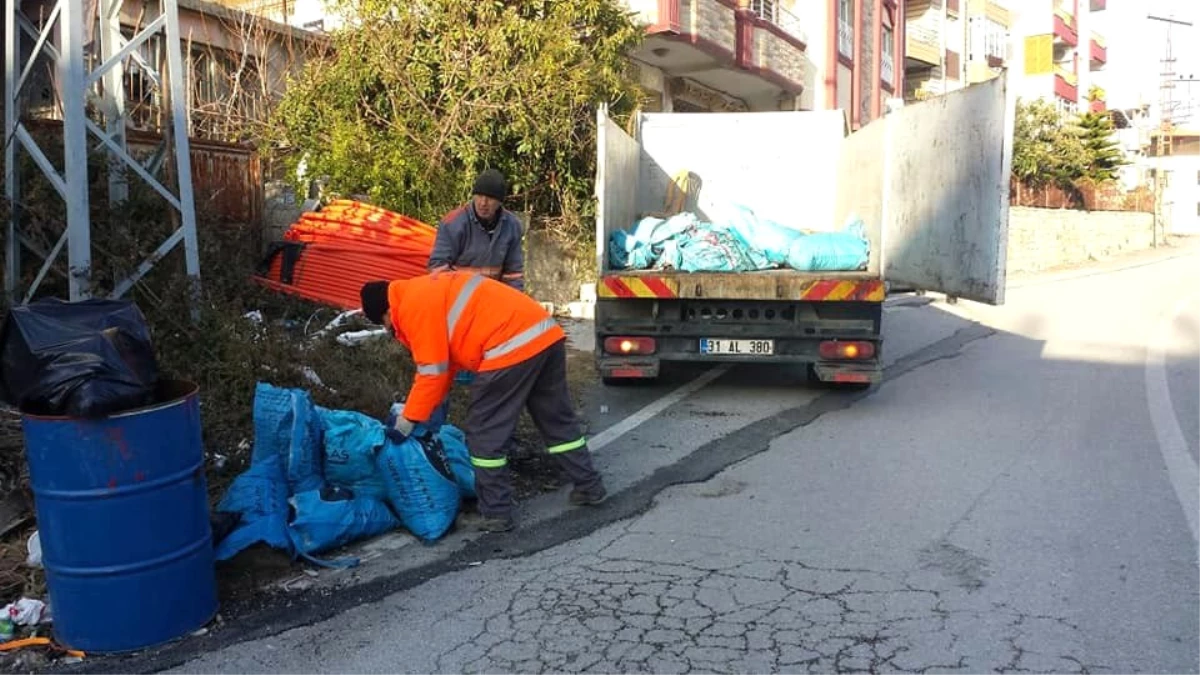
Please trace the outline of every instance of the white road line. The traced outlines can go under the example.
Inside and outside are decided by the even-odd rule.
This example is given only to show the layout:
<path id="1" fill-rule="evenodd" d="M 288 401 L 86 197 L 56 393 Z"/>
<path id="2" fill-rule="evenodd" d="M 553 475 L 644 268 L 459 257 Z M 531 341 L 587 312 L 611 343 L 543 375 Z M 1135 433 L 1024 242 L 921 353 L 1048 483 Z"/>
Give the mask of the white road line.
<path id="1" fill-rule="evenodd" d="M 619 422 L 588 439 L 588 447 L 593 452 L 600 450 L 630 431 L 656 416 L 668 408 L 699 390 L 730 370 L 732 364 L 723 364 L 708 371 L 668 394 L 656 400 Z"/>
<path id="2" fill-rule="evenodd" d="M 1145 365 L 1145 377 L 1150 417 L 1168 473 L 1169 479 L 1189 525 L 1193 540 L 1200 544 L 1200 471 L 1190 453 L 1171 399 L 1165 363 L 1167 348 L 1171 341 L 1175 318 L 1182 314 L 1188 301 L 1184 299 L 1179 302 L 1171 313 L 1161 324 L 1148 347 Z"/>

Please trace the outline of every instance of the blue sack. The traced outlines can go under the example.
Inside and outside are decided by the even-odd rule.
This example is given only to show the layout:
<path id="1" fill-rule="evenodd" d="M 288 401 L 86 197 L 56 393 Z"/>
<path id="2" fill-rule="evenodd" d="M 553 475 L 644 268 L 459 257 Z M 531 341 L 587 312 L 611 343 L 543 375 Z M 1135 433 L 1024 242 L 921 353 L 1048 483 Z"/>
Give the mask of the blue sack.
<path id="1" fill-rule="evenodd" d="M 256 387 L 254 402 L 254 442 L 251 461 L 253 465 L 270 456 L 280 457 L 286 480 L 293 493 L 319 488 L 322 484 L 321 463 L 322 428 L 309 393 L 300 389 L 286 389 L 259 382 Z"/>
<path id="2" fill-rule="evenodd" d="M 681 270 L 687 272 L 739 272 L 761 269 L 770 264 L 763 258 L 755 259 L 750 251 L 732 229 L 715 224 L 703 223 L 693 231 L 681 236 L 681 243 L 679 249 Z"/>
<path id="3" fill-rule="evenodd" d="M 450 469 L 463 497 L 470 498 L 476 498 L 474 468 L 471 462 L 464 431 L 449 423 L 442 425 L 438 431 L 438 435 L 443 445 Z"/>
<path id="4" fill-rule="evenodd" d="M 338 548 L 356 541 L 376 536 L 399 527 L 400 522 L 384 502 L 371 497 L 359 496 L 340 488 L 328 488 L 297 493 L 289 501 L 296 514 L 290 525 L 292 540 L 298 552 L 305 554 L 318 553 Z"/>
<path id="5" fill-rule="evenodd" d="M 254 463 L 234 480 L 216 507 L 215 511 L 240 514 L 241 518 L 237 527 L 218 543 L 215 549 L 216 560 L 227 560 L 248 547 L 260 542 L 277 549 L 292 553 L 292 546 L 287 531 L 288 509 L 288 489 L 281 458 L 276 455 L 269 455 Z"/>
<path id="6" fill-rule="evenodd" d="M 426 542 L 434 541 L 444 535 L 454 523 L 460 505 L 461 495 L 443 445 L 439 437 L 430 435 L 420 439 L 412 435 L 399 444 L 387 439 L 378 457 L 378 466 L 388 487 L 388 501 L 399 516 L 404 526 L 418 538 Z"/>
<path id="7" fill-rule="evenodd" d="M 358 497 L 368 497 L 381 500 L 387 497 L 387 487 L 377 469 L 376 456 L 384 441 L 384 429 L 378 420 L 354 411 L 342 410 L 330 410 L 318 407 L 316 411 L 323 428 L 324 448 L 323 473 L 328 484 L 349 490 Z"/>
<path id="8" fill-rule="evenodd" d="M 792 245 L 788 255 L 787 266 L 799 271 L 856 271 L 866 269 L 868 263 L 869 249 L 868 241 L 850 231 L 808 234 L 797 239 Z"/>
<path id="9" fill-rule="evenodd" d="M 727 215 L 729 227 L 735 231 L 750 249 L 761 252 L 771 264 L 780 265 L 786 262 L 791 246 L 802 233 L 768 219 L 759 217 L 754 211 L 744 205 L 732 204 Z"/>

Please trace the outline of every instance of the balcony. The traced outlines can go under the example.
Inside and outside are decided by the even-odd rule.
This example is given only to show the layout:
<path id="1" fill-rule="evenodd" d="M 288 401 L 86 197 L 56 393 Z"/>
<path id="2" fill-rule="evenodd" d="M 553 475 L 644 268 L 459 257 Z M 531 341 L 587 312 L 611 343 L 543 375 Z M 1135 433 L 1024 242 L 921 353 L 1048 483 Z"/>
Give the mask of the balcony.
<path id="1" fill-rule="evenodd" d="M 1102 87 L 1094 86 L 1090 88 L 1088 95 L 1089 109 L 1093 112 L 1103 112 L 1107 110 L 1106 99 L 1106 92 Z"/>
<path id="2" fill-rule="evenodd" d="M 905 54 L 907 62 L 915 62 L 911 65 L 937 66 L 941 65 L 941 37 L 943 20 L 939 8 L 930 8 L 921 13 L 910 14 L 905 23 Z"/>
<path id="3" fill-rule="evenodd" d="M 1054 93 L 1060 98 L 1072 102 L 1078 102 L 1079 97 L 1078 92 L 1078 79 L 1075 73 L 1060 65 L 1055 65 L 1054 70 Z"/>
<path id="4" fill-rule="evenodd" d="M 1078 36 L 1076 18 L 1072 13 L 1060 4 L 1056 3 L 1054 8 L 1053 31 L 1056 41 L 1067 44 L 1072 47 L 1078 45 Z"/>
<path id="5" fill-rule="evenodd" d="M 1093 31 L 1089 39 L 1090 66 L 1091 70 L 1101 70 L 1107 61 L 1107 51 L 1106 42 L 1103 36 Z"/>
<path id="6" fill-rule="evenodd" d="M 1106 9 L 1106 0 L 1090 0 L 1089 9 L 1093 12 L 1102 11 Z"/>
<path id="7" fill-rule="evenodd" d="M 796 96 L 804 89 L 806 37 L 798 18 L 769 0 L 624 0 L 647 28 L 646 38 L 631 54 L 637 61 L 658 69 L 667 80 L 685 79 L 742 101 L 766 101 L 782 95 Z"/>

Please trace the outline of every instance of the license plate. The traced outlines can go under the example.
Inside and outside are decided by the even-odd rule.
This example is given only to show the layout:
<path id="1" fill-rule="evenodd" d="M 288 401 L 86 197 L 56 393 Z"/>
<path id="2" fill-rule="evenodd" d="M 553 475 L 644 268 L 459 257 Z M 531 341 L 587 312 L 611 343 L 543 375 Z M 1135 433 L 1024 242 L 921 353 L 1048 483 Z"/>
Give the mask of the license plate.
<path id="1" fill-rule="evenodd" d="M 774 340 L 741 340 L 719 339 L 700 339 L 700 354 L 738 355 L 774 355 Z"/>

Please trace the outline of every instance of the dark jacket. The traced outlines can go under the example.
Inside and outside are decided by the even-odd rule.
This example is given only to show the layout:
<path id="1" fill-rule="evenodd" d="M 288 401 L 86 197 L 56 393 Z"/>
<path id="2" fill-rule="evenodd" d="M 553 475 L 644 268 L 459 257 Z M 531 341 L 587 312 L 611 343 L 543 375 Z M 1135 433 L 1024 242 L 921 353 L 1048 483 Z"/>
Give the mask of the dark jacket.
<path id="1" fill-rule="evenodd" d="M 475 271 L 487 277 L 499 280 L 519 290 L 524 291 L 524 266 L 522 244 L 523 231 L 520 221 L 509 211 L 501 209 L 498 214 L 499 221 L 494 230 L 489 233 L 478 218 L 472 205 L 468 203 L 446 215 L 438 225 L 434 247 L 428 265 L 429 270 L 450 269 Z"/>

